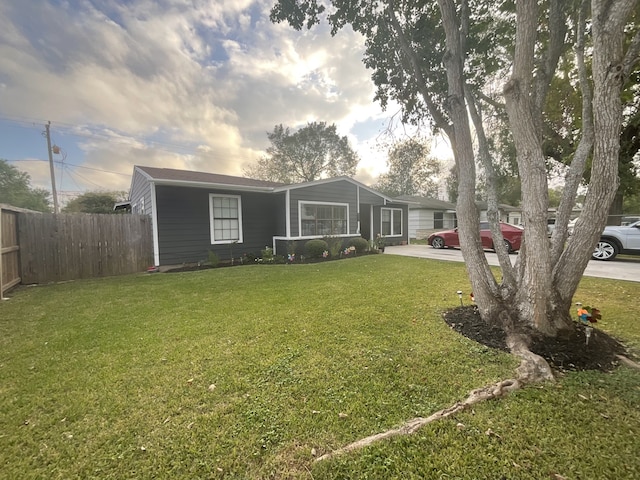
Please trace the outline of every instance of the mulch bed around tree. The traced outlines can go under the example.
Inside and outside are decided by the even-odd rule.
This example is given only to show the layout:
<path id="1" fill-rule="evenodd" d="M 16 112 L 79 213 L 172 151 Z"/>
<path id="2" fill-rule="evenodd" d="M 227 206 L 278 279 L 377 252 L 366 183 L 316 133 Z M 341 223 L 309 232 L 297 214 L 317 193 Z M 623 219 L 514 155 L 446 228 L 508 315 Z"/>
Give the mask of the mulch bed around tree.
<path id="1" fill-rule="evenodd" d="M 584 327 L 576 322 L 574 330 L 562 338 L 534 338 L 530 347 L 531 351 L 545 358 L 554 369 L 564 371 L 598 370 L 605 372 L 611 371 L 620 365 L 616 355 L 627 355 L 626 346 L 596 327 L 593 331 L 587 346 Z M 444 321 L 453 329 L 468 338 L 488 347 L 508 351 L 505 340 L 506 334 L 502 329 L 487 324 L 481 319 L 474 306 L 456 307 L 444 313 Z"/>

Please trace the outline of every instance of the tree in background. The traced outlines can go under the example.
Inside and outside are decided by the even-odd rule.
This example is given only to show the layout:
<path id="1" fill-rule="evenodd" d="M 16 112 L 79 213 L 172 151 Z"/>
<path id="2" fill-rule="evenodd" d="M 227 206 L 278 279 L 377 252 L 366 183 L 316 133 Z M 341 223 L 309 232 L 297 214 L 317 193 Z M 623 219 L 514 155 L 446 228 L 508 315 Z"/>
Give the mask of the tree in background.
<path id="1" fill-rule="evenodd" d="M 62 210 L 63 213 L 84 213 L 107 214 L 116 213 L 114 210 L 114 204 L 126 197 L 126 193 L 122 192 L 86 192 L 69 201 Z"/>
<path id="2" fill-rule="evenodd" d="M 245 169 L 245 175 L 249 177 L 288 184 L 313 181 L 324 178 L 330 178 L 343 175 L 354 176 L 359 159 L 357 155 L 352 149 L 346 136 L 339 137 L 335 124 L 328 125 L 324 122 L 311 122 L 294 133 L 282 124 L 276 125 L 273 131 L 266 134 L 272 145 L 267 148 L 266 154 L 258 160 L 257 164 Z"/>
<path id="3" fill-rule="evenodd" d="M 49 201 L 50 194 L 47 190 L 34 188 L 30 187 L 30 176 L 26 172 L 22 172 L 15 167 L 11 165 L 5 160 L 0 159 L 0 202 L 17 207 L 43 212 L 51 212 Z"/>
<path id="4" fill-rule="evenodd" d="M 439 185 L 437 178 L 441 171 L 441 165 L 438 159 L 430 156 L 430 146 L 427 142 L 414 139 L 407 139 L 393 145 L 389 150 L 387 164 L 390 171 L 380 176 L 374 188 L 387 195 L 393 197 L 404 195 L 412 195 L 437 198 Z"/>

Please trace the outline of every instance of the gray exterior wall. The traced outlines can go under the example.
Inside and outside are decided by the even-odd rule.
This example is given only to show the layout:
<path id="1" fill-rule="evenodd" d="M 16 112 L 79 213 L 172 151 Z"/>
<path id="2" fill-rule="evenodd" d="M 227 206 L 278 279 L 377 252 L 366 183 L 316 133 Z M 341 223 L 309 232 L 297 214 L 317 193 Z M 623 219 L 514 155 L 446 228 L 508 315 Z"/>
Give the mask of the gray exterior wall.
<path id="1" fill-rule="evenodd" d="M 360 188 L 360 192 L 359 196 L 361 204 L 380 205 L 384 204 L 384 200 L 381 196 L 363 188 Z"/>
<path id="2" fill-rule="evenodd" d="M 131 209 L 133 214 L 151 214 L 152 210 L 151 184 L 145 176 L 137 170 L 134 170 L 134 173 L 130 190 L 129 200 L 131 201 Z M 144 211 L 141 211 L 141 206 L 144 205 Z"/>
<path id="3" fill-rule="evenodd" d="M 374 221 L 373 225 L 374 237 L 380 232 L 382 231 L 381 224 L 381 212 L 382 208 L 402 209 L 402 235 L 386 236 L 385 245 L 399 245 L 408 243 L 409 238 L 408 234 L 409 230 L 409 223 L 408 205 L 402 204 L 387 203 L 385 206 L 376 206 L 374 209 Z"/>
<path id="4" fill-rule="evenodd" d="M 258 255 L 265 246 L 271 246 L 273 233 L 276 229 L 276 196 L 267 193 L 241 192 L 234 190 L 212 190 L 204 188 L 193 188 L 156 185 L 159 255 L 160 265 L 173 265 L 207 260 L 209 251 L 215 252 L 221 260 L 230 259 L 232 255 L 237 259 L 245 253 L 252 253 Z M 211 244 L 209 201 L 209 193 L 236 195 L 241 195 L 243 238 L 243 243 L 234 244 Z"/>
<path id="5" fill-rule="evenodd" d="M 272 194 L 274 197 L 274 213 L 276 217 L 276 231 L 272 233 L 276 236 L 286 236 L 286 193 L 278 193 L 276 194 Z"/>
<path id="6" fill-rule="evenodd" d="M 348 203 L 349 228 L 348 235 L 355 235 L 357 230 L 357 186 L 347 181 L 338 181 L 294 189 L 290 189 L 291 236 L 296 237 L 300 236 L 299 225 L 299 201 L 335 203 Z"/>

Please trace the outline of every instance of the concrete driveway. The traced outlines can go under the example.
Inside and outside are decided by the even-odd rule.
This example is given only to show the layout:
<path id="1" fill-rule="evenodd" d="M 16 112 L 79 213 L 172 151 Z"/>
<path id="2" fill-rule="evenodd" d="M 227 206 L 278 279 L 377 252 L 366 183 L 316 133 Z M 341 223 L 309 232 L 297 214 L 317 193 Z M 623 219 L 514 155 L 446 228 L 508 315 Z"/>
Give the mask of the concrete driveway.
<path id="1" fill-rule="evenodd" d="M 640 257 L 623 256 L 609 262 L 592 260 L 588 264 L 583 275 L 587 276 L 640 282 Z M 385 247 L 385 254 L 399 255 L 448 261 L 463 262 L 462 252 L 458 249 L 435 249 L 430 246 L 424 245 L 409 245 L 405 246 L 389 246 Z M 496 254 L 492 252 L 486 251 L 486 256 L 490 265 L 499 265 Z M 511 255 L 512 262 L 515 262 L 517 255 Z"/>

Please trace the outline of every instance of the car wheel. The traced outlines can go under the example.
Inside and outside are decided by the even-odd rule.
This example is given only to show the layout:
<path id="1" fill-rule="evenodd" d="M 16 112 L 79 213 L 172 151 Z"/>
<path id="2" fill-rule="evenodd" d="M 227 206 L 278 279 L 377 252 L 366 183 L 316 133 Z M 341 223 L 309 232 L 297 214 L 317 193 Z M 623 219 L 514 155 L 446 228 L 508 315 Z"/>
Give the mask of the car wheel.
<path id="1" fill-rule="evenodd" d="M 433 238 L 431 242 L 431 246 L 436 249 L 441 249 L 445 247 L 445 242 L 443 238 L 438 236 L 437 236 Z"/>
<path id="2" fill-rule="evenodd" d="M 507 250 L 507 253 L 512 253 L 513 251 L 512 247 L 509 241 L 505 239 L 503 239 L 504 244 Z M 492 244 L 491 248 L 495 253 L 496 251 L 496 249 L 494 244 Z"/>
<path id="3" fill-rule="evenodd" d="M 618 253 L 618 248 L 615 242 L 605 239 L 601 239 L 596 246 L 592 254 L 592 258 L 598 260 L 606 261 L 614 259 Z"/>

